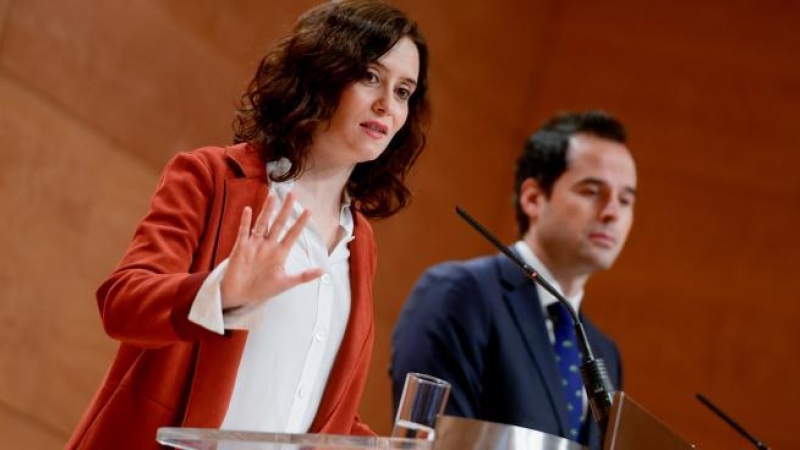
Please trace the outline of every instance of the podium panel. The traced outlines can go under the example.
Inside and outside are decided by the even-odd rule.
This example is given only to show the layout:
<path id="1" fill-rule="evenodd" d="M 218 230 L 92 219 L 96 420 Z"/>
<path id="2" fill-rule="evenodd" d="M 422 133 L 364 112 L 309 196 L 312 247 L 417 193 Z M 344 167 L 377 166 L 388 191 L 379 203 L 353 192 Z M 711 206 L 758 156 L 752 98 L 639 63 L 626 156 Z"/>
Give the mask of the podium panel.
<path id="1" fill-rule="evenodd" d="M 637 450 L 641 449 L 656 450 L 684 450 L 695 449 L 693 445 L 687 443 L 659 420 L 646 411 L 623 392 L 619 391 L 614 396 L 612 407 L 609 418 L 604 445 L 604 450 Z"/>
<path id="2" fill-rule="evenodd" d="M 362 450 L 366 449 L 383 450 L 431 450 L 432 445 L 430 441 L 411 439 L 315 434 L 295 434 L 252 432 L 194 428 L 159 428 L 156 439 L 159 443 L 173 448 L 185 450 Z"/>
<path id="3" fill-rule="evenodd" d="M 433 446 L 433 450 L 482 450 L 486 449 L 497 450 L 587 450 L 587 448 L 569 440 L 553 435 L 522 427 L 451 416 L 441 416 L 437 419 L 436 430 L 436 438 Z"/>

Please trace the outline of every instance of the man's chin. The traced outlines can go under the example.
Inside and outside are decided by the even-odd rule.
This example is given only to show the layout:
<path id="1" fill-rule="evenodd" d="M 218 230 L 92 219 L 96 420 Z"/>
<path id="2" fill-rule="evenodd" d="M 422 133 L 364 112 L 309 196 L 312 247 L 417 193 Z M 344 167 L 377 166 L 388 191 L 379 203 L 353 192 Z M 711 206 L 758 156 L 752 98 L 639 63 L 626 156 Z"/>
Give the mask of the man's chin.
<path id="1" fill-rule="evenodd" d="M 591 259 L 591 263 L 594 268 L 598 271 L 610 269 L 613 265 L 617 258 L 618 253 L 614 252 L 602 252 L 604 253 L 592 255 L 594 256 Z"/>

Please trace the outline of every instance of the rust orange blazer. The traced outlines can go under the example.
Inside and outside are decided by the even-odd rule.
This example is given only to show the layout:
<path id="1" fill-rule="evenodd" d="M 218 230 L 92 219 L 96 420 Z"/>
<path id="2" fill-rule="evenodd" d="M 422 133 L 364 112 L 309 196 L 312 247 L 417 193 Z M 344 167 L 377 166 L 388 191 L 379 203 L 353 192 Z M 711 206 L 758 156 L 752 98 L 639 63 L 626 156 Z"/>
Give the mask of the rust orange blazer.
<path id="1" fill-rule="evenodd" d="M 225 148 L 209 147 L 178 155 L 166 167 L 152 200 L 149 212 L 139 225 L 125 255 L 114 273 L 97 290 L 97 299 L 105 331 L 121 343 L 111 367 L 67 445 L 67 449 L 157 449 L 156 430 L 161 426 L 219 427 L 226 412 L 247 335 L 247 331 L 228 331 L 221 337 L 187 320 L 188 312 L 196 293 L 211 270 L 229 255 L 236 237 L 242 210 L 249 205 L 256 215 L 268 191 L 264 164 L 253 147 L 241 144 Z M 357 410 L 364 388 L 374 340 L 372 286 L 376 263 L 375 243 L 370 225 L 362 215 L 354 211 L 354 239 L 350 244 L 351 311 L 345 334 L 310 432 L 340 434 L 372 434 L 357 418 Z"/>

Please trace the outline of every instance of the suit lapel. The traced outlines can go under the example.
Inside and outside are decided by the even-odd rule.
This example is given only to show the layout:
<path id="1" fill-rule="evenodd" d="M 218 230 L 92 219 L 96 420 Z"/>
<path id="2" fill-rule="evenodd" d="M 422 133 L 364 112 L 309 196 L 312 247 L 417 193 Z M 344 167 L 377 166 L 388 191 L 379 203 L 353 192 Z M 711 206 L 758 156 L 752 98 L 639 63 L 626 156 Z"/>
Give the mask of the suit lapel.
<path id="1" fill-rule="evenodd" d="M 555 362 L 555 355 L 545 323 L 545 317 L 538 296 L 535 284 L 525 276 L 523 272 L 502 255 L 499 262 L 504 291 L 504 298 L 512 314 L 513 319 L 518 331 L 523 337 L 528 353 L 531 358 L 547 388 L 548 400 L 557 418 L 562 434 L 567 428 L 566 395 L 560 381 L 560 376 Z"/>

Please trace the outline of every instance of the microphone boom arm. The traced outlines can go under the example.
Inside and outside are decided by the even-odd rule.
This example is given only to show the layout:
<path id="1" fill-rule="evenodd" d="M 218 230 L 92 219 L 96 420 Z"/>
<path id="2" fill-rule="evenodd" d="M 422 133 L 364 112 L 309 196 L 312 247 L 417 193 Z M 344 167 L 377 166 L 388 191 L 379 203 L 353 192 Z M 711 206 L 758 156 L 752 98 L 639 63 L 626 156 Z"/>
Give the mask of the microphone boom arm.
<path id="1" fill-rule="evenodd" d="M 769 450 L 769 447 L 762 441 L 761 441 L 751 434 L 735 421 L 726 414 L 701 393 L 697 393 L 696 398 L 730 426 L 755 446 L 758 450 Z"/>

